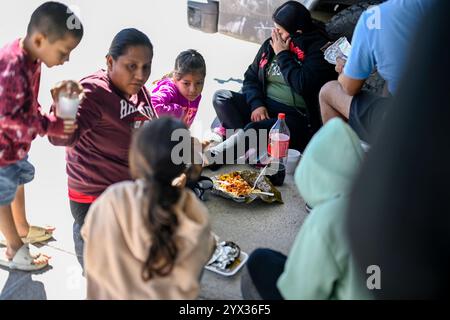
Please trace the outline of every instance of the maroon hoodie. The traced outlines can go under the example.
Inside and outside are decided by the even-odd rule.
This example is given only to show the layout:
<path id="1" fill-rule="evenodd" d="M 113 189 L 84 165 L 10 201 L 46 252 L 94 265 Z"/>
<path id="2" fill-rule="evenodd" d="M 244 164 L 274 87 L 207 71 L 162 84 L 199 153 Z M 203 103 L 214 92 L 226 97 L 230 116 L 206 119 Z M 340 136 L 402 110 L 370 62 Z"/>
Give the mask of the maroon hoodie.
<path id="1" fill-rule="evenodd" d="M 80 106 L 77 118 L 78 129 L 73 135 L 66 139 L 49 137 L 50 142 L 55 145 L 61 145 L 68 146 L 66 153 L 68 181 L 69 189 L 85 195 L 97 197 L 108 187 L 115 183 L 131 179 L 128 164 L 128 155 L 133 131 L 155 117 L 148 91 L 143 87 L 139 93 L 127 100 L 112 83 L 105 70 L 101 70 L 96 73 L 81 80 L 86 97 Z"/>

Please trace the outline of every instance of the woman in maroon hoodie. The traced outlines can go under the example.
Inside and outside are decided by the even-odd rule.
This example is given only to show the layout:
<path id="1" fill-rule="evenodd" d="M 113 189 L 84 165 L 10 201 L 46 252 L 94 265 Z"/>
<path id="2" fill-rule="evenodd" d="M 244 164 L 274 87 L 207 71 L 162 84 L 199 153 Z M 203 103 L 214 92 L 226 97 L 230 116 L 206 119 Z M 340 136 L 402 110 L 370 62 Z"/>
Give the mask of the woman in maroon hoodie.
<path id="1" fill-rule="evenodd" d="M 130 179 L 128 163 L 128 155 L 132 133 L 136 129 L 156 117 L 151 104 L 150 94 L 144 86 L 150 75 L 153 55 L 153 47 L 148 37 L 143 33 L 135 29 L 124 29 L 117 34 L 113 40 L 107 56 L 107 70 L 101 70 L 81 80 L 81 84 L 84 89 L 85 98 L 80 106 L 76 121 L 78 128 L 73 135 L 63 138 L 49 138 L 51 144 L 67 146 L 66 154 L 70 208 L 74 219 L 73 233 L 76 253 L 79 261 L 83 266 L 83 242 L 80 235 L 80 230 L 90 206 L 103 192 L 106 188 L 115 183 Z"/>

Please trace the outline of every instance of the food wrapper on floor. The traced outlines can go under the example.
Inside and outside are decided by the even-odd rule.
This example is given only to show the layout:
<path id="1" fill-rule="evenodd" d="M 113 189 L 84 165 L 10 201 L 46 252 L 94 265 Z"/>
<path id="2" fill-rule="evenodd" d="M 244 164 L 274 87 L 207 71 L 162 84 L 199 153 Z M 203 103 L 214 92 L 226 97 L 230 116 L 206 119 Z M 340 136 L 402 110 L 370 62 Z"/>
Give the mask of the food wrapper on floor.
<path id="1" fill-rule="evenodd" d="M 212 179 L 214 183 L 213 193 L 232 200 L 236 202 L 247 203 L 251 203 L 258 198 L 267 203 L 275 203 L 273 202 L 283 203 L 281 192 L 276 188 L 273 185 L 266 176 L 262 176 L 258 181 L 254 190 L 252 187 L 259 175 L 259 172 L 248 170 L 236 171 L 213 177 Z"/>
<path id="2" fill-rule="evenodd" d="M 206 269 L 219 274 L 225 276 L 229 277 L 234 275 L 241 269 L 248 259 L 248 254 L 242 251 L 239 246 L 235 243 L 231 241 L 223 241 L 217 243 L 216 249 L 213 255 L 210 260 L 205 267 Z"/>
<path id="3" fill-rule="evenodd" d="M 222 270 L 226 270 L 230 266 L 232 265 L 235 260 L 239 257 L 241 252 L 240 247 L 236 244 L 232 242 L 228 241 L 229 242 L 222 242 L 218 244 L 212 258 L 211 259 L 207 266 L 213 266 L 217 268 Z"/>

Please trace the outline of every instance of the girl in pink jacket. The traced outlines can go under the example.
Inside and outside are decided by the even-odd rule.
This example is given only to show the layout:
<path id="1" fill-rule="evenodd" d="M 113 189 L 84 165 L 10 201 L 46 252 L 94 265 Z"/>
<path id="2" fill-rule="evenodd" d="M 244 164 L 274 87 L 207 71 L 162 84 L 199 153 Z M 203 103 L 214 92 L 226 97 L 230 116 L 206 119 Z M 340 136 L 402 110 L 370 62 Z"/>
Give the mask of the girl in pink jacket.
<path id="1" fill-rule="evenodd" d="M 174 71 L 170 74 L 158 82 L 156 87 L 152 92 L 152 96 L 151 101 L 154 108 L 159 117 L 163 115 L 170 115 L 183 121 L 189 127 L 191 126 L 197 113 L 198 108 L 201 98 L 201 93 L 203 89 L 206 72 L 206 68 L 205 61 L 201 54 L 195 50 L 191 49 L 180 53 L 176 59 Z"/>

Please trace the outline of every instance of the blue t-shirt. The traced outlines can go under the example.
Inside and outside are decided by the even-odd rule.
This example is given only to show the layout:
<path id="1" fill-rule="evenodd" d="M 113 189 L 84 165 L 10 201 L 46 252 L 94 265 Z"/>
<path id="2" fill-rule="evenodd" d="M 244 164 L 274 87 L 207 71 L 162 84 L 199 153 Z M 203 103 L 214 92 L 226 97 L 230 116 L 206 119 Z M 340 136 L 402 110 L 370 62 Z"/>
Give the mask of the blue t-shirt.
<path id="1" fill-rule="evenodd" d="M 387 80 L 389 92 L 393 94 L 396 92 L 398 84 L 402 76 L 403 70 L 408 60 L 412 43 L 423 19 L 435 0 L 390 0 L 380 5 L 370 8 L 361 16 L 356 26 L 352 42 L 352 47 L 350 55 L 344 69 L 344 74 L 351 78 L 360 80 L 367 79 L 376 68 L 383 79 Z"/>

